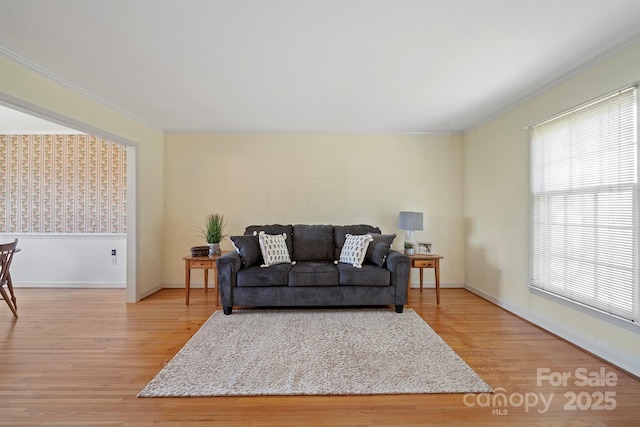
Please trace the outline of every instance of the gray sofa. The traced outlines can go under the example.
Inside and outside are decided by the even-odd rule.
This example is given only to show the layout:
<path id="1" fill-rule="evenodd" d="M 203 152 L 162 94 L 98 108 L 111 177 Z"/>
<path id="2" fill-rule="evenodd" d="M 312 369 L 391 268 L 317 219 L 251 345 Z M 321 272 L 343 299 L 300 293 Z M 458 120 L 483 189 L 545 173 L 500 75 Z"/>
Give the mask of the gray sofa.
<path id="1" fill-rule="evenodd" d="M 234 306 L 254 307 L 275 306 L 284 307 L 351 306 L 394 305 L 396 312 L 401 313 L 407 301 L 407 288 L 410 265 L 408 257 L 390 248 L 394 235 L 383 235 L 379 228 L 368 225 L 335 226 L 331 225 L 278 225 L 253 225 L 246 228 L 243 236 L 230 236 L 236 250 L 217 259 L 218 281 L 221 303 L 225 314 L 231 314 Z M 285 234 L 286 247 L 292 262 L 264 266 L 258 235 L 261 231 L 269 235 Z M 338 262 L 347 234 L 356 235 L 371 234 L 372 238 L 367 250 L 365 258 L 360 268 L 348 263 Z"/>

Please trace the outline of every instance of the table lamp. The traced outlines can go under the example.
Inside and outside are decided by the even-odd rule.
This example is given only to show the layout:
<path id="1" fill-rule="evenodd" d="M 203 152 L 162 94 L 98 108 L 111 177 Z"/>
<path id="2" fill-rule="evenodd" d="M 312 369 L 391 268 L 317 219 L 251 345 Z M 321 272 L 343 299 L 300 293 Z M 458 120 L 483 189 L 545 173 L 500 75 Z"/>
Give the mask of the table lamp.
<path id="1" fill-rule="evenodd" d="M 415 244 L 414 235 L 415 230 L 423 230 L 423 212 L 401 211 L 399 214 L 398 228 L 401 229 L 406 230 L 406 237 L 405 242 L 411 242 Z"/>

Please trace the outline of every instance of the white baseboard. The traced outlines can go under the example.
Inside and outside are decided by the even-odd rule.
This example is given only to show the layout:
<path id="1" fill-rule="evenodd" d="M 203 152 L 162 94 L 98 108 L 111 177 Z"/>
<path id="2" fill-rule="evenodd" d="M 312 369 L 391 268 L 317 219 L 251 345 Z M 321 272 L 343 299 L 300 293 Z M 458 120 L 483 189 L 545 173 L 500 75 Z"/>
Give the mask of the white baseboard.
<path id="1" fill-rule="evenodd" d="M 126 288 L 126 283 L 94 282 L 29 282 L 17 283 L 13 283 L 14 288 L 79 288 L 97 289 L 100 288 Z"/>
<path id="2" fill-rule="evenodd" d="M 451 283 L 440 283 L 440 287 L 441 289 L 446 288 L 464 288 L 466 284 L 462 283 L 457 283 L 453 282 L 453 283 L 449 282 Z M 435 283 L 433 282 L 423 282 L 423 289 L 425 289 L 430 288 L 435 289 Z M 410 289 L 419 288 L 420 286 L 419 282 L 412 282 L 410 287 L 412 288 Z"/>
<path id="3" fill-rule="evenodd" d="M 599 343 L 574 332 L 557 323 L 549 321 L 530 311 L 508 303 L 490 294 L 465 282 L 464 288 L 475 294 L 512 313 L 583 349 L 636 376 L 640 377 L 640 361 L 631 360 L 627 357 L 616 352 L 607 347 L 604 347 Z"/>
<path id="4" fill-rule="evenodd" d="M 174 283 L 172 284 L 165 284 L 161 286 L 161 288 L 172 289 L 185 289 L 185 283 L 180 283 L 178 284 Z M 204 289 L 204 283 L 197 283 L 191 282 L 190 285 L 190 289 Z M 210 289 L 214 289 L 214 284 L 211 280 L 208 285 L 209 290 Z"/>
<path id="5" fill-rule="evenodd" d="M 139 301 L 159 291 L 164 288 L 163 286 L 159 285 L 158 285 L 147 291 L 139 295 L 137 301 Z M 183 287 L 184 289 L 184 284 Z"/>

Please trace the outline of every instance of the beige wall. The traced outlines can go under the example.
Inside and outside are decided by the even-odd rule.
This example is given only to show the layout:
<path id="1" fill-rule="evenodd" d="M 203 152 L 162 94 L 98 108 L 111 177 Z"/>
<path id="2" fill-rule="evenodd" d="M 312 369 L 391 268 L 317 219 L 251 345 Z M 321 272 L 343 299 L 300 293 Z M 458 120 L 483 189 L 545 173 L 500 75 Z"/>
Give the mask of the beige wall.
<path id="1" fill-rule="evenodd" d="M 425 215 L 425 230 L 416 232 L 416 240 L 432 241 L 435 250 L 446 257 L 442 264 L 441 280 L 446 284 L 459 285 L 464 282 L 464 223 L 462 215 L 462 136 L 370 136 L 296 135 L 165 135 L 165 224 L 164 279 L 167 286 L 184 286 L 184 272 L 181 257 L 189 253 L 189 247 L 205 243 L 197 231 L 208 213 L 220 212 L 228 219 L 229 234 L 242 234 L 246 225 L 275 223 L 342 224 L 366 223 L 379 226 L 383 232 L 398 234 L 393 247 L 400 249 L 406 232 L 397 229 L 397 213 L 402 210 L 422 211 Z M 202 283 L 201 274 L 194 274 L 194 283 Z M 223 249 L 232 249 L 227 238 L 223 243 Z M 433 282 L 431 275 L 426 274 L 427 281 Z"/>
<path id="2" fill-rule="evenodd" d="M 135 285 L 129 283 L 128 301 L 136 300 L 160 288 L 162 283 L 161 271 L 157 266 L 162 253 L 163 203 L 163 135 L 128 118 L 15 62 L 0 56 L 0 100 L 12 106 L 16 106 L 60 120 L 71 127 L 81 126 L 81 130 L 94 131 L 98 134 L 118 142 L 127 142 L 135 146 L 135 156 L 128 168 L 135 171 L 137 187 L 136 196 L 137 215 L 133 224 L 129 223 L 128 235 L 136 240 L 136 253 L 128 253 L 129 258 L 135 261 Z"/>
<path id="3" fill-rule="evenodd" d="M 640 79 L 640 42 L 566 80 L 562 83 L 466 135 L 464 139 L 464 207 L 466 222 L 466 258 L 465 279 L 470 289 L 615 363 L 640 376 L 640 329 L 634 326 L 626 327 L 532 292 L 528 289 L 529 201 L 529 169 L 528 135 L 525 127 L 551 115 Z"/>

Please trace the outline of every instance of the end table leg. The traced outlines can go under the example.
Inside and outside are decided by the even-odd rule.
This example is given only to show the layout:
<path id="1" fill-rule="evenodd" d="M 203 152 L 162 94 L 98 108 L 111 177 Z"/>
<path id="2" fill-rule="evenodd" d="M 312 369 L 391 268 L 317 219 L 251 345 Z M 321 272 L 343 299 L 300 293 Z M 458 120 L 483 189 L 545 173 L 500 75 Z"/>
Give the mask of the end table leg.
<path id="1" fill-rule="evenodd" d="M 187 306 L 189 305 L 189 301 L 190 283 L 190 269 L 189 260 L 185 261 L 185 282 L 186 298 L 185 302 Z"/>
<path id="2" fill-rule="evenodd" d="M 436 262 L 435 271 L 436 291 L 437 306 L 440 302 L 440 275 L 439 266 L 439 262 L 440 261 Z"/>
<path id="3" fill-rule="evenodd" d="M 208 293 L 208 269 L 205 268 L 204 271 L 204 283 L 205 293 Z"/>

